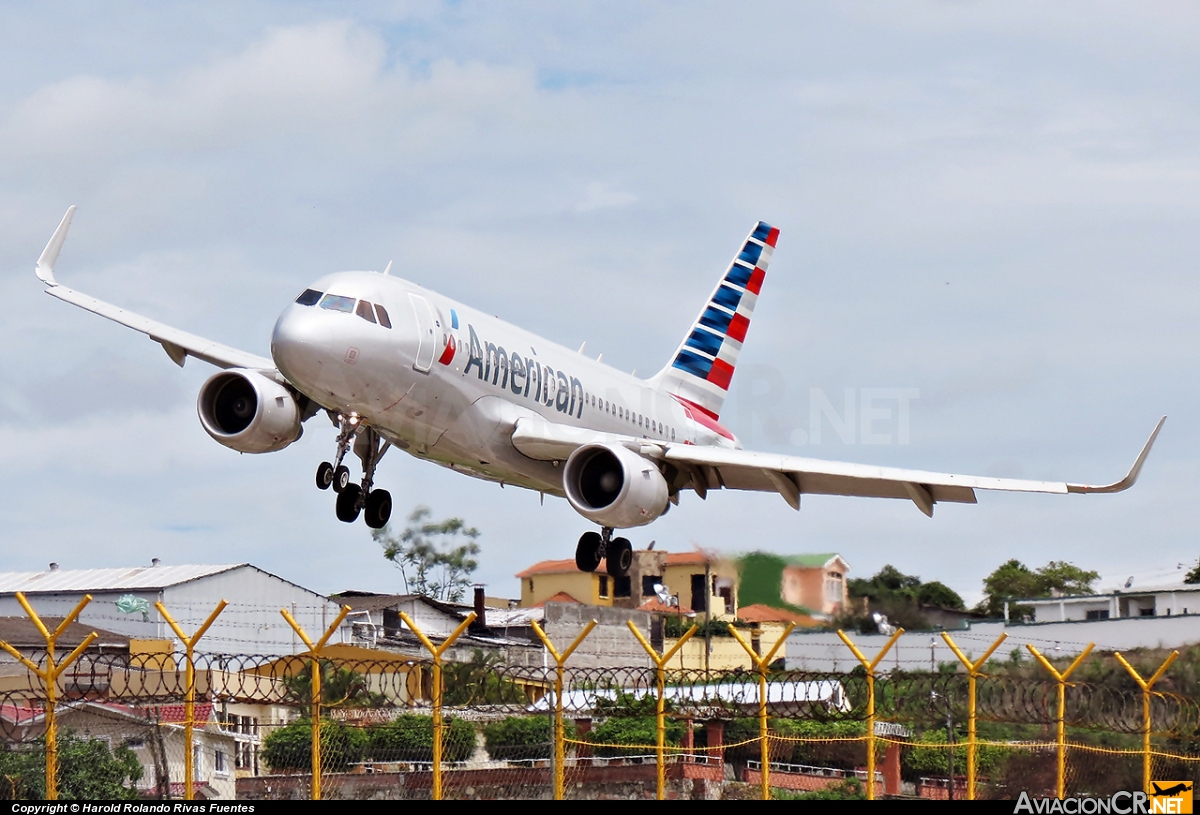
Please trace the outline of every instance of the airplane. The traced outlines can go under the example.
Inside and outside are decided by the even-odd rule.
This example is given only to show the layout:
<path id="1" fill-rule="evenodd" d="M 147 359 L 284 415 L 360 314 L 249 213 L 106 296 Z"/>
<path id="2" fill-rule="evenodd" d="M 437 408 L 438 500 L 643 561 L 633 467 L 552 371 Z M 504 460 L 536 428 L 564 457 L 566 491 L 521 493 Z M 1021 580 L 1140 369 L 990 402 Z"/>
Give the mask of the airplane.
<path id="1" fill-rule="evenodd" d="M 1169 797 L 1173 797 L 1192 790 L 1194 786 L 1185 782 L 1181 782 L 1166 788 L 1161 788 L 1158 783 L 1152 782 L 1155 791 L 1149 794 L 1153 797 L 1158 797 L 1162 796 Z"/>
<path id="2" fill-rule="evenodd" d="M 281 450 L 300 438 L 303 423 L 323 411 L 337 428 L 335 455 L 316 469 L 316 487 L 334 490 L 337 519 L 382 529 L 392 513 L 391 493 L 375 487 L 376 467 L 392 446 L 464 474 L 561 497 L 600 530 L 582 534 L 574 555 L 579 570 L 625 576 L 632 562 L 632 543 L 614 532 L 650 524 L 680 502 L 680 493 L 689 489 L 703 500 L 712 489 L 776 492 L 796 511 L 804 493 L 907 499 L 930 518 L 937 503 L 976 503 L 977 489 L 1043 493 L 1113 493 L 1132 487 L 1166 417 L 1161 418 L 1126 476 L 1107 486 L 946 474 L 747 451 L 718 420 L 780 230 L 762 222 L 756 223 L 663 369 L 648 379 L 637 378 L 420 286 L 385 272 L 343 271 L 317 279 L 283 310 L 272 331 L 269 358 L 238 350 L 155 321 L 61 285 L 53 273 L 76 209 L 70 206 L 38 260 L 34 271 L 48 294 L 150 336 L 179 367 L 191 356 L 220 368 L 200 388 L 197 406 L 201 426 L 220 444 L 246 454 Z M 361 481 L 352 483 L 346 460 L 350 451 L 361 461 Z"/>

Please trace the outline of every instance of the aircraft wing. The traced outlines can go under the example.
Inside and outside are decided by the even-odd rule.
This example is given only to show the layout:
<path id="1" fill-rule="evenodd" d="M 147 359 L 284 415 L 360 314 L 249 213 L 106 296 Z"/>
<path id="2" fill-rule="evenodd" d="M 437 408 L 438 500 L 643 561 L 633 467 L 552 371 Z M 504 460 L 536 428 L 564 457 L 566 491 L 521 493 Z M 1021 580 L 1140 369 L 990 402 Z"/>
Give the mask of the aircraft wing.
<path id="1" fill-rule="evenodd" d="M 54 278 L 53 269 L 66 237 L 76 206 L 70 206 L 39 259 L 36 268 L 36 274 L 47 286 L 46 293 L 147 335 L 162 346 L 170 358 L 178 365 L 182 367 L 187 357 L 191 356 L 222 368 L 246 368 L 275 373 L 275 364 L 271 359 L 242 351 L 166 325 L 61 285 Z"/>
<path id="2" fill-rule="evenodd" d="M 678 467 L 691 468 L 693 484 L 699 483 L 699 492 L 720 488 L 778 492 L 794 508 L 799 509 L 801 493 L 910 499 L 926 516 L 932 516 L 935 503 L 976 503 L 975 490 L 989 490 L 1061 494 L 1120 492 L 1133 485 L 1165 420 L 1165 416 L 1160 419 L 1130 470 L 1123 479 L 1107 485 L 1090 485 L 1064 482 L 1038 481 L 941 473 L 794 457 L 721 448 L 671 444 L 665 446 L 661 459 Z"/>
<path id="3" fill-rule="evenodd" d="M 596 443 L 620 444 L 672 467 L 691 479 L 684 482 L 704 498 L 710 488 L 778 492 L 794 509 L 799 509 L 801 494 L 818 494 L 909 499 L 929 517 L 936 503 L 976 503 L 976 490 L 989 490 L 1059 494 L 1120 492 L 1133 486 L 1166 417 L 1161 418 L 1129 471 L 1122 480 L 1104 485 L 1013 479 L 929 472 L 720 448 L 670 443 L 595 432 L 536 419 L 519 419 L 513 434 L 513 445 L 530 458 L 565 460 L 579 445 Z"/>

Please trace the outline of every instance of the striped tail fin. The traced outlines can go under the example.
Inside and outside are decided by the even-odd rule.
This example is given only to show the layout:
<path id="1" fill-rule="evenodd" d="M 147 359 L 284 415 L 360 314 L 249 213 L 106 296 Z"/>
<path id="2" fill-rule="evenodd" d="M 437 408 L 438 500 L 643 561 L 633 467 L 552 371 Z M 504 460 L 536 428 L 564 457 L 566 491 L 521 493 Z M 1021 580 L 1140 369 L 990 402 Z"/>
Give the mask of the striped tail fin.
<path id="1" fill-rule="evenodd" d="M 715 419 L 719 417 L 765 274 L 780 231 L 761 220 L 747 238 L 743 247 L 719 283 L 669 364 L 652 379 L 659 387 L 700 409 Z"/>

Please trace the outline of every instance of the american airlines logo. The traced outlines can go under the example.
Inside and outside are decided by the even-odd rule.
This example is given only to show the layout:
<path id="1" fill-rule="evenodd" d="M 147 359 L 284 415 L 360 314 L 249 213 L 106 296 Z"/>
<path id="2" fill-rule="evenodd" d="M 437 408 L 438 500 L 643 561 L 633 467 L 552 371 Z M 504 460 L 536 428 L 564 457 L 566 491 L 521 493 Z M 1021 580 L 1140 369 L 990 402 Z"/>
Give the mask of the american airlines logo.
<path id="1" fill-rule="evenodd" d="M 516 352 L 509 353 L 502 347 L 489 342 L 481 342 L 473 326 L 468 323 L 469 339 L 469 357 L 463 375 L 469 375 L 474 368 L 478 378 L 503 390 L 509 390 L 515 395 L 527 398 L 565 414 L 583 417 L 583 387 L 580 380 L 561 371 L 556 371 L 532 358 L 523 357 Z"/>

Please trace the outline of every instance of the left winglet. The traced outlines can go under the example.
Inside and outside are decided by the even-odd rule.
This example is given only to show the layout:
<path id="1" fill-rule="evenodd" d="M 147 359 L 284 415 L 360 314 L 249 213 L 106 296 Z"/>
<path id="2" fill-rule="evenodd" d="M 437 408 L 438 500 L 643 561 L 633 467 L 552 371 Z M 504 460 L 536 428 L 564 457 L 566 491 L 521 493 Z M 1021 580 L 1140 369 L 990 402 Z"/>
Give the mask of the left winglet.
<path id="1" fill-rule="evenodd" d="M 53 275 L 53 270 L 67 235 L 76 208 L 73 204 L 68 209 L 39 258 L 35 270 L 37 277 L 50 286 L 58 285 Z"/>
<path id="2" fill-rule="evenodd" d="M 1106 485 L 1099 485 L 1067 484 L 1067 490 L 1071 493 L 1113 493 L 1123 491 L 1133 486 L 1148 455 L 1167 417 L 1163 416 L 1157 424 L 1131 468 L 1125 477 L 1119 481 Z"/>

